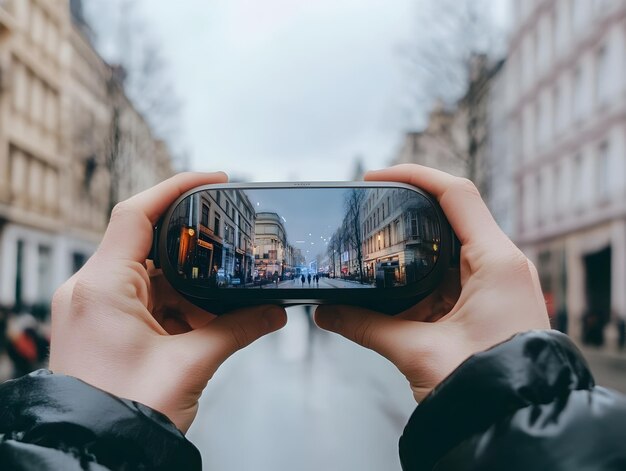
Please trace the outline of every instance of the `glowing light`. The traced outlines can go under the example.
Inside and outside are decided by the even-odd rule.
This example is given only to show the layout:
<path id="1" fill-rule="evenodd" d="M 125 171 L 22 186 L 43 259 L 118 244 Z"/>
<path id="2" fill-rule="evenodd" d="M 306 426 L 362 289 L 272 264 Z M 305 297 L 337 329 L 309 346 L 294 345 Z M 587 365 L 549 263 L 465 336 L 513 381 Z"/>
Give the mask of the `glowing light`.
<path id="1" fill-rule="evenodd" d="M 195 234 L 195 230 L 193 228 L 189 228 L 188 231 L 188 235 L 193 237 Z"/>

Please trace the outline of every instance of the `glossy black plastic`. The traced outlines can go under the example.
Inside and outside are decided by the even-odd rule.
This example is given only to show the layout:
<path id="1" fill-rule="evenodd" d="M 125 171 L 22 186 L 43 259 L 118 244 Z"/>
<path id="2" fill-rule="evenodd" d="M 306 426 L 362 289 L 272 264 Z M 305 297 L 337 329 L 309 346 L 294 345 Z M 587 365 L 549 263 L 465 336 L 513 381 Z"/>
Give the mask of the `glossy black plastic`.
<path id="1" fill-rule="evenodd" d="M 300 183 L 242 183 L 209 185 L 195 188 L 182 195 L 167 211 L 156 228 L 152 257 L 173 287 L 193 303 L 217 315 L 240 307 L 262 304 L 347 304 L 361 306 L 390 314 L 402 312 L 432 292 L 448 269 L 456 264 L 459 248 L 455 237 L 440 207 L 431 196 L 410 185 L 382 182 L 332 182 Z M 330 227 L 319 239 L 323 250 L 314 266 L 304 257 L 303 248 L 295 247 L 304 240 L 288 241 L 288 225 L 307 217 L 314 219 L 314 227 Z M 278 248 L 267 250 L 263 227 L 265 223 L 274 225 L 283 238 L 277 236 Z M 340 225 L 325 224 L 333 209 L 333 198 L 344 205 L 345 218 Z M 280 210 L 257 212 L 258 200 L 273 199 L 290 216 L 286 219 Z M 392 228 L 408 237 L 392 247 Z M 340 232 L 357 234 L 353 227 L 359 227 L 360 236 L 349 238 Z M 351 242 L 338 243 L 331 238 L 348 238 Z M 294 201 L 299 201 L 300 211 L 293 211 Z M 329 243 L 338 244 L 335 252 L 328 248 Z M 313 202 L 326 207 L 314 211 Z M 321 275 L 321 285 L 315 282 L 315 274 Z M 307 283 L 309 271 L 313 276 L 313 284 Z"/>

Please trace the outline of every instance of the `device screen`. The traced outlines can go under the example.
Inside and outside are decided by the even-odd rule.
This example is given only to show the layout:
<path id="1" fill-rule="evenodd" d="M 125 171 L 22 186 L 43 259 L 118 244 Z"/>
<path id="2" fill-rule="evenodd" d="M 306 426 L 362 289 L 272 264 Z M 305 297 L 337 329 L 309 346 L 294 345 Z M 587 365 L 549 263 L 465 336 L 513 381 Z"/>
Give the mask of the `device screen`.
<path id="1" fill-rule="evenodd" d="M 328 289 L 343 288 L 356 289 L 400 287 L 421 280 L 433 269 L 439 255 L 441 230 L 437 214 L 429 200 L 418 192 L 402 188 L 386 187 L 374 188 L 271 188 L 203 190 L 188 196 L 173 210 L 167 232 L 167 251 L 170 263 L 181 278 L 192 284 L 210 289 Z"/>

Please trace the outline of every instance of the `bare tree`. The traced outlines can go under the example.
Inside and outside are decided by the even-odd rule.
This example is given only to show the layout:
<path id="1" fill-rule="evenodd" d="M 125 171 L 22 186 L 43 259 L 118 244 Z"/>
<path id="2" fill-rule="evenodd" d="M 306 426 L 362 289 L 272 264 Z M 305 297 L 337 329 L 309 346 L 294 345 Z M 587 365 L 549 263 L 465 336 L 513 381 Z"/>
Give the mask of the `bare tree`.
<path id="1" fill-rule="evenodd" d="M 181 103 L 169 74 L 169 67 L 158 41 L 136 10 L 138 3 L 131 0 L 94 0 L 89 4 L 96 46 L 109 61 L 124 71 L 124 92 L 129 98 L 133 105 L 147 121 L 155 135 L 175 146 L 179 128 Z"/>
<path id="2" fill-rule="evenodd" d="M 365 192 L 361 189 L 357 188 L 353 188 L 346 194 L 345 201 L 346 216 L 344 221 L 346 228 L 345 234 L 349 249 L 355 249 L 358 266 L 359 281 L 363 282 L 364 278 L 363 271 L 363 253 L 362 249 L 363 242 L 361 222 L 361 212 L 363 203 L 365 199 Z"/>
<path id="3" fill-rule="evenodd" d="M 456 139 L 452 129 L 435 135 L 466 168 L 466 176 L 475 181 L 480 179 L 480 172 L 485 170 L 477 161 L 482 139 L 483 113 L 481 101 L 484 97 L 485 77 L 489 75 L 490 59 L 504 53 L 504 35 L 494 23 L 492 12 L 494 0 L 419 0 L 416 34 L 414 41 L 403 49 L 411 85 L 411 108 L 408 113 L 413 125 L 416 121 L 415 112 L 422 113 L 438 100 L 442 100 L 445 107 L 460 107 L 466 135 L 464 139 Z"/>
<path id="4" fill-rule="evenodd" d="M 341 258 L 341 241 L 339 228 L 331 237 L 328 245 L 327 250 L 328 255 L 332 262 L 333 278 L 336 278 L 336 267 L 337 257 Z"/>

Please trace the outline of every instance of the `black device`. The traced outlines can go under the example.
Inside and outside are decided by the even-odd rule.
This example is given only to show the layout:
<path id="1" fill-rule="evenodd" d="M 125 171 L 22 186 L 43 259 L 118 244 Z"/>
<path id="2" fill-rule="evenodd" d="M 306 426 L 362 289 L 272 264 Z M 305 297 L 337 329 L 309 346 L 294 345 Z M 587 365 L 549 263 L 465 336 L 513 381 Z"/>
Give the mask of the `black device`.
<path id="1" fill-rule="evenodd" d="M 347 304 L 361 306 L 389 314 L 399 313 L 423 299 L 437 287 L 446 271 L 458 263 L 459 243 L 436 200 L 421 190 L 406 184 L 383 182 L 299 182 L 295 183 L 235 183 L 206 185 L 192 189 L 179 197 L 163 216 L 155 229 L 153 249 L 150 256 L 174 288 L 194 304 L 214 314 L 220 314 L 240 307 L 262 304 Z"/>

